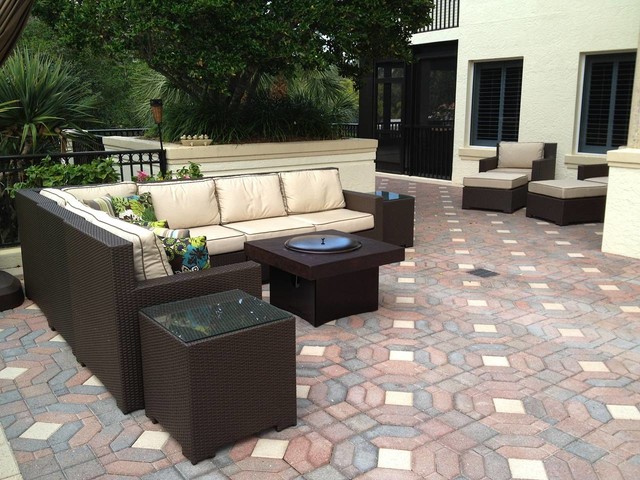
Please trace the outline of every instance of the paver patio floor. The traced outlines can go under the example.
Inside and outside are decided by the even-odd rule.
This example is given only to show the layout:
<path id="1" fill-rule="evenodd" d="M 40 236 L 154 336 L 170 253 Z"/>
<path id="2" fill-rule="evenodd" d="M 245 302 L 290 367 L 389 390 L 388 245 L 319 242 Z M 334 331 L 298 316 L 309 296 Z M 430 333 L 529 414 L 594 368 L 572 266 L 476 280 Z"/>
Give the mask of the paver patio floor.
<path id="1" fill-rule="evenodd" d="M 23 478 L 266 479 L 302 478 L 311 480 L 367 478 L 374 479 L 640 479 L 640 261 L 600 252 L 602 224 L 560 227 L 526 217 L 524 209 L 512 214 L 462 210 L 460 187 L 377 176 L 377 188 L 416 196 L 415 247 L 406 250 L 406 261 L 381 268 L 380 310 L 350 317 L 317 328 L 297 319 L 298 425 L 280 432 L 269 430 L 221 449 L 215 458 L 193 465 L 182 456 L 180 446 L 140 411 L 124 416 L 96 377 L 76 362 L 66 343 L 50 329 L 37 307 L 27 300 L 20 308 L 0 313 L 0 420 L 7 441 L 0 436 L 0 479 L 19 474 L 8 452 L 8 442 Z"/>

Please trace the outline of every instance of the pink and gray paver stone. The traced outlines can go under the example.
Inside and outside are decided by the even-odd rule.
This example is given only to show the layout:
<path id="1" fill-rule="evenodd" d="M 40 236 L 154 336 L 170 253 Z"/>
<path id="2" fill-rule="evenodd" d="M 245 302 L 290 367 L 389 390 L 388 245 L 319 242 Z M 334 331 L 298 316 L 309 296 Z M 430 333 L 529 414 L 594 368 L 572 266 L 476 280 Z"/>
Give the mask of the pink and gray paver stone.
<path id="1" fill-rule="evenodd" d="M 461 188 L 378 176 L 376 188 L 416 196 L 415 246 L 406 250 L 406 262 L 380 267 L 380 310 L 344 318 L 315 329 L 299 318 L 296 323 L 297 341 L 298 425 L 280 432 L 269 430 L 221 449 L 214 458 L 193 465 L 181 455 L 180 445 L 149 421 L 143 410 L 124 416 L 98 379 L 77 363 L 64 339 L 47 327 L 46 319 L 28 299 L 21 307 L 0 313 L 0 423 L 24 479 L 82 478 L 207 479 L 434 479 L 640 479 L 640 261 L 601 253 L 602 223 L 560 227 L 526 217 L 524 209 L 512 214 L 461 209 Z M 2 456 L 0 472 L 8 464 Z"/>

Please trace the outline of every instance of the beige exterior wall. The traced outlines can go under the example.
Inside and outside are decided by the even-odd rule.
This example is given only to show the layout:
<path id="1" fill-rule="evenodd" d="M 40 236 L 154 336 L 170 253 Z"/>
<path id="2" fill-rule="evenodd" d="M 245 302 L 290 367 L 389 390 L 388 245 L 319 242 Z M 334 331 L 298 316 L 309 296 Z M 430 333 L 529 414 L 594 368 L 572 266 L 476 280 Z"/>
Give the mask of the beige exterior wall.
<path id="1" fill-rule="evenodd" d="M 168 169 L 175 171 L 191 162 L 200 164 L 202 173 L 206 176 L 231 175 L 237 174 L 282 171 L 310 168 L 339 167 L 341 180 L 344 189 L 372 193 L 375 189 L 375 154 L 378 140 L 364 139 L 346 139 L 321 141 L 243 144 L 237 145 L 216 145 L 192 147 L 171 143 L 164 144 L 167 155 Z M 105 150 L 158 149 L 160 144 L 156 141 L 126 137 L 104 137 Z"/>
<path id="2" fill-rule="evenodd" d="M 609 164 L 609 184 L 607 192 L 607 196 L 602 246 L 602 251 L 634 258 L 640 259 L 640 188 L 640 149 L 633 148 L 610 151 L 607 155 L 607 160 Z"/>
<path id="3" fill-rule="evenodd" d="M 495 148 L 470 146 L 470 125 L 473 64 L 479 61 L 523 60 L 523 74 L 519 137 L 521 141 L 541 141 L 558 143 L 557 178 L 575 178 L 577 163 L 601 163 L 606 161 L 606 155 L 581 154 L 577 152 L 584 58 L 586 54 L 632 51 L 637 48 L 640 29 L 640 0 L 531 0 L 516 2 L 501 0 L 460 0 L 460 28 L 414 35 L 414 44 L 458 39 L 458 63 L 456 97 L 456 116 L 452 183 L 461 184 L 463 176 L 477 171 L 477 158 L 494 155 Z"/>

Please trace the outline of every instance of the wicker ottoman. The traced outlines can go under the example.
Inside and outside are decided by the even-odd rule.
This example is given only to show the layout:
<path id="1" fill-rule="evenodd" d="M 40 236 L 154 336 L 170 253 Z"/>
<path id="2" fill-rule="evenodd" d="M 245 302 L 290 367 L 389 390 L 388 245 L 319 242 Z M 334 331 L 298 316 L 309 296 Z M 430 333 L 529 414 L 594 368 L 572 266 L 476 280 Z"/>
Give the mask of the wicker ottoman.
<path id="1" fill-rule="evenodd" d="M 296 424 L 295 318 L 290 314 L 239 290 L 226 292 L 146 308 L 140 311 L 140 329 L 146 415 L 154 422 L 159 422 L 181 444 L 183 453 L 193 464 L 213 456 L 218 448 L 266 429 L 274 427 L 279 430 Z"/>
<path id="2" fill-rule="evenodd" d="M 604 222 L 607 185 L 598 183 L 580 180 L 567 179 L 565 180 L 557 180 L 535 181 L 529 183 L 526 213 L 528 217 L 534 217 L 550 221 L 561 226 L 573 223 Z"/>
<path id="3" fill-rule="evenodd" d="M 469 176 L 463 177 L 463 188 L 462 209 L 475 209 L 498 210 L 507 213 L 511 213 L 525 206 L 527 201 L 527 190 L 528 176 L 518 173 L 496 172 L 488 171 Z"/>

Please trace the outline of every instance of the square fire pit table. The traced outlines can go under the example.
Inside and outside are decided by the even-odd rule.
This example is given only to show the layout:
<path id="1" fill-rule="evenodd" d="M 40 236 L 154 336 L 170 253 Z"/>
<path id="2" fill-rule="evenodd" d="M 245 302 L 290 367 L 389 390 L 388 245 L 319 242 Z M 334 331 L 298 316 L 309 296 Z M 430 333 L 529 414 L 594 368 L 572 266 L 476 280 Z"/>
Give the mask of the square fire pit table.
<path id="1" fill-rule="evenodd" d="M 271 304 L 298 315 L 316 327 L 335 319 L 359 313 L 378 310 L 379 266 L 404 260 L 404 248 L 398 246 L 359 236 L 333 230 L 328 230 L 312 234 L 251 241 L 245 243 L 245 252 L 249 258 L 270 267 L 270 300 Z M 351 251 L 331 253 L 309 253 L 288 249 L 284 242 L 308 236 L 338 236 L 360 243 L 361 247 Z"/>
<path id="2" fill-rule="evenodd" d="M 231 291 L 144 308 L 139 312 L 145 405 L 146 414 L 153 422 L 159 422 L 181 444 L 183 453 L 193 464 L 213 456 L 219 447 L 272 427 L 279 430 L 296 424 L 297 416 L 296 404 L 295 319 L 292 315 L 239 290 Z"/>

